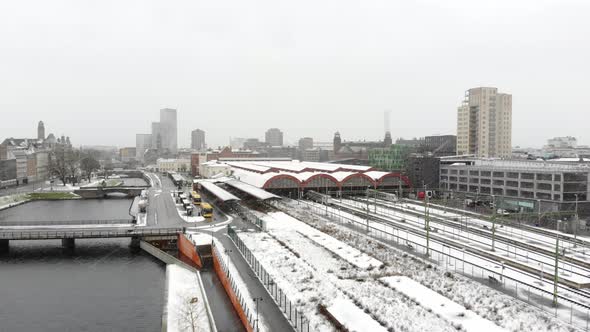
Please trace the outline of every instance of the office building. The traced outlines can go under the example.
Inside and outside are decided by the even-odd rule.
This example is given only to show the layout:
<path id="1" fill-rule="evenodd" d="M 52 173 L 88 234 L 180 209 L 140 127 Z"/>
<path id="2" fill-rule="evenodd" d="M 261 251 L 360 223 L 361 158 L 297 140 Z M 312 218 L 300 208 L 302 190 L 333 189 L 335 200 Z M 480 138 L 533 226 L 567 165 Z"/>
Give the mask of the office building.
<path id="1" fill-rule="evenodd" d="M 437 135 L 433 136 L 424 136 L 423 151 L 425 152 L 429 152 L 436 156 L 451 156 L 456 155 L 457 137 L 454 135 Z"/>
<path id="2" fill-rule="evenodd" d="M 202 129 L 197 129 L 191 132 L 191 147 L 193 150 L 202 151 L 206 150 L 205 133 Z"/>
<path id="3" fill-rule="evenodd" d="M 136 134 L 136 160 L 139 161 L 144 161 L 144 156 L 146 151 L 151 148 L 152 140 L 152 135 L 150 134 Z"/>
<path id="4" fill-rule="evenodd" d="M 155 149 L 159 151 L 162 147 L 161 127 L 160 122 L 152 122 L 151 127 L 151 148 Z"/>
<path id="5" fill-rule="evenodd" d="M 474 155 L 478 157 L 491 158 L 489 157 L 502 158 L 508 158 L 511 156 L 512 116 L 512 97 L 510 94 L 498 93 L 497 88 L 489 87 L 481 87 L 468 90 L 465 95 L 465 98 L 458 110 L 457 123 L 457 153 L 460 155 Z"/>
<path id="6" fill-rule="evenodd" d="M 523 210 L 527 212 L 537 212 L 540 206 L 542 211 L 549 211 L 574 210 L 574 201 L 580 202 L 580 209 L 584 211 L 586 215 L 590 212 L 588 202 L 590 170 L 588 164 L 540 161 L 490 160 L 472 159 L 460 160 L 440 159 L 446 161 L 440 165 L 440 187 L 444 190 L 483 196 L 493 195 L 501 200 L 513 210 Z"/>
<path id="7" fill-rule="evenodd" d="M 160 128 L 161 142 L 162 152 L 174 155 L 176 154 L 178 149 L 177 144 L 177 113 L 176 109 L 165 108 L 160 110 Z"/>
<path id="8" fill-rule="evenodd" d="M 283 132 L 277 128 L 272 128 L 268 130 L 267 129 L 265 136 L 265 143 L 266 143 L 271 146 L 282 146 L 283 144 Z"/>
<path id="9" fill-rule="evenodd" d="M 298 145 L 299 149 L 302 151 L 310 149 L 313 149 L 314 145 L 314 143 L 313 138 L 309 137 L 304 137 L 299 140 Z"/>

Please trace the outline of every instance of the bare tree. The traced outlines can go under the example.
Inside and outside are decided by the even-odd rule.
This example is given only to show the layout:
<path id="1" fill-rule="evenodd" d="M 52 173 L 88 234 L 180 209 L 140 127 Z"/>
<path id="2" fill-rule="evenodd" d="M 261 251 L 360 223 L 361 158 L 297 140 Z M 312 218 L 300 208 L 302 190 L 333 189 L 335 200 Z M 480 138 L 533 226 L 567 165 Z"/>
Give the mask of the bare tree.
<path id="1" fill-rule="evenodd" d="M 65 146 L 59 143 L 53 150 L 50 155 L 49 163 L 49 167 L 52 175 L 58 178 L 63 184 L 65 186 L 68 178 L 69 170 L 68 163 L 68 159 L 69 149 Z"/>
<path id="2" fill-rule="evenodd" d="M 80 161 L 80 168 L 85 179 L 86 178 L 90 183 L 91 179 L 92 173 L 100 169 L 100 164 L 94 157 L 90 155 L 85 155 Z"/>
<path id="3" fill-rule="evenodd" d="M 80 152 L 76 150 L 70 149 L 68 155 L 67 162 L 68 174 L 70 178 L 73 185 L 76 185 L 77 182 L 80 169 Z"/>
<path id="4" fill-rule="evenodd" d="M 181 306 L 179 310 L 179 325 L 180 331 L 184 331 L 197 332 L 206 330 L 206 326 L 200 326 L 199 322 L 206 314 L 204 303 L 202 303 L 202 300 L 196 297 L 188 296 L 183 296 Z"/>

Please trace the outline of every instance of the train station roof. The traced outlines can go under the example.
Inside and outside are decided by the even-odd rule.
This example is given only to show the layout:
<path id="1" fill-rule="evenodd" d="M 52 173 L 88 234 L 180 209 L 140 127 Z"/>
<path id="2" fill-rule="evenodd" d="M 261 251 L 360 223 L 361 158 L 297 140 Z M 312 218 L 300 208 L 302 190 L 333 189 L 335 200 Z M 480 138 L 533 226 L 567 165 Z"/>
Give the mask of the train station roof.
<path id="1" fill-rule="evenodd" d="M 236 180 L 230 180 L 224 183 L 236 189 L 246 193 L 260 200 L 267 200 L 271 199 L 280 198 L 279 196 L 275 195 L 255 186 Z"/>
<path id="2" fill-rule="evenodd" d="M 224 202 L 231 201 L 239 201 L 240 199 L 234 195 L 222 188 L 211 182 L 200 182 L 201 187 L 202 187 L 206 190 L 212 194 L 218 199 Z"/>

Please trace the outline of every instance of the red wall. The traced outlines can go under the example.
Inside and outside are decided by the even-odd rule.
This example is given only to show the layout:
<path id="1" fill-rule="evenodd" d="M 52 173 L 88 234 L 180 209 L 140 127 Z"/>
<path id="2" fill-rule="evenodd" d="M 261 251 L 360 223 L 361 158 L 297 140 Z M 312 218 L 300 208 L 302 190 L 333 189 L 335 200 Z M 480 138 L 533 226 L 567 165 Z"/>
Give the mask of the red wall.
<path id="1" fill-rule="evenodd" d="M 234 292 L 228 279 L 226 273 L 222 268 L 220 264 L 215 250 L 213 250 L 213 263 L 214 269 L 226 292 L 231 301 L 233 306 L 241 321 L 244 326 L 248 332 L 253 332 L 253 329 L 249 322 L 246 314 L 239 301 L 237 296 Z"/>
<path id="2" fill-rule="evenodd" d="M 184 234 L 178 234 L 178 247 L 179 253 L 192 261 L 200 270 L 203 266 L 203 265 L 199 255 L 198 254 L 194 245 Z"/>

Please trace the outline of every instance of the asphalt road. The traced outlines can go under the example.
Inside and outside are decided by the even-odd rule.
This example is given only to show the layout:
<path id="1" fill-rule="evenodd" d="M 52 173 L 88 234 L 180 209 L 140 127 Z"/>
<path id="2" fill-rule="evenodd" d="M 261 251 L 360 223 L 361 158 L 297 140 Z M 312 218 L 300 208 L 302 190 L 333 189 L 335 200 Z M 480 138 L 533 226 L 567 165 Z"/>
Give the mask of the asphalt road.
<path id="1" fill-rule="evenodd" d="M 293 327 L 276 304 L 254 272 L 240 253 L 238 249 L 227 235 L 226 227 L 221 226 L 232 225 L 239 229 L 252 229 L 256 227 L 251 224 L 243 222 L 238 217 L 228 216 L 215 207 L 214 214 L 214 222 L 206 225 L 197 225 L 185 222 L 178 214 L 173 199 L 170 194 L 172 190 L 177 190 L 171 180 L 164 175 L 149 173 L 154 185 L 149 191 L 150 204 L 148 208 L 148 226 L 153 225 L 175 227 L 179 226 L 190 228 L 206 234 L 210 234 L 223 244 L 224 248 L 229 250 L 229 257 L 234 264 L 250 293 L 254 297 L 261 297 L 262 301 L 259 305 L 259 312 L 263 316 L 270 331 L 294 331 Z M 254 309 L 254 304 L 250 307 Z"/>

